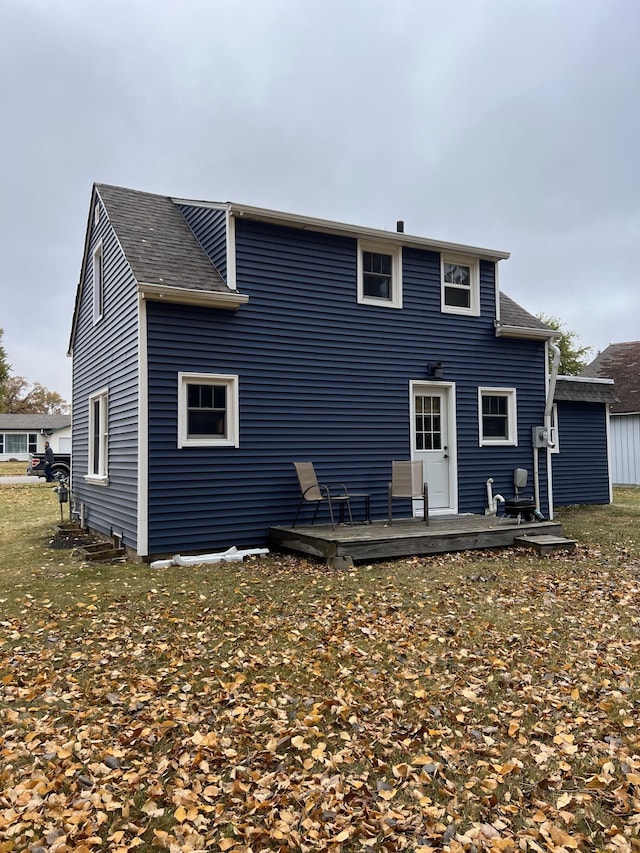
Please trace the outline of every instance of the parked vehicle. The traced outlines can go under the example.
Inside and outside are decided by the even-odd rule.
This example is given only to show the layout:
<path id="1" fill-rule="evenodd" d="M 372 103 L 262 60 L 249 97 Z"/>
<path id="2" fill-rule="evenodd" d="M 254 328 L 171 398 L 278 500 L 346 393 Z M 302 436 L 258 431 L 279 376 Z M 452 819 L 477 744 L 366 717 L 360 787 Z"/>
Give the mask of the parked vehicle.
<path id="1" fill-rule="evenodd" d="M 69 478 L 71 466 L 71 454 L 65 453 L 56 453 L 54 456 L 54 462 L 52 466 L 52 475 L 60 474 Z M 32 476 L 45 477 L 45 468 L 44 453 L 42 454 L 30 454 L 30 460 L 26 474 Z"/>

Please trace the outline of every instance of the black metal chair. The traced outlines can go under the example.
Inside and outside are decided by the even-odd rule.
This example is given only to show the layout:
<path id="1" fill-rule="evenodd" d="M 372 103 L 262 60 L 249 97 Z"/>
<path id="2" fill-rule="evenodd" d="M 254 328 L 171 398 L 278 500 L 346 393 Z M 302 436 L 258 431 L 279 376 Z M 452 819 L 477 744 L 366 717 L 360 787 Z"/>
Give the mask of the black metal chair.
<path id="1" fill-rule="evenodd" d="M 341 483 L 319 483 L 316 474 L 313 462 L 293 462 L 300 486 L 301 494 L 292 527 L 296 524 L 300 510 L 304 503 L 314 503 L 316 507 L 310 524 L 314 523 L 321 503 L 326 502 L 328 506 L 332 529 L 335 528 L 334 504 L 341 507 L 341 517 L 346 506 L 350 525 L 353 524 L 350 501 L 350 496 L 345 485 Z"/>

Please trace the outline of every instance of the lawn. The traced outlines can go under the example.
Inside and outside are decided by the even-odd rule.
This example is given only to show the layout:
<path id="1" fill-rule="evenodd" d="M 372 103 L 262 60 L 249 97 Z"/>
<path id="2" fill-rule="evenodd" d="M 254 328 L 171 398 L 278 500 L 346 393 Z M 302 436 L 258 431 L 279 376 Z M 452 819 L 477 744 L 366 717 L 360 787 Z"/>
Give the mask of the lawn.
<path id="1" fill-rule="evenodd" d="M 561 513 L 566 533 L 579 539 L 577 552 L 540 558 L 522 550 L 486 551 L 363 565 L 341 573 L 297 557 L 271 555 L 239 565 L 157 570 L 138 564 L 93 565 L 81 562 L 51 534 L 61 510 L 49 485 L 0 485 L 0 851 L 278 851 L 480 851 L 640 851 L 640 490 L 618 490 L 612 507 L 572 508 Z"/>

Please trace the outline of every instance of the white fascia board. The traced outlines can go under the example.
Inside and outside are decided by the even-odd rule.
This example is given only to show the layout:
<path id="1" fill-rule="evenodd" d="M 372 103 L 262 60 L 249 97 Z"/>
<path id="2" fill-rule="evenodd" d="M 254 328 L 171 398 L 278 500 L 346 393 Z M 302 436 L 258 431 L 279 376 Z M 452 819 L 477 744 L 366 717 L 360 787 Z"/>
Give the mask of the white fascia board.
<path id="1" fill-rule="evenodd" d="M 596 384 L 596 383 L 608 385 L 613 385 L 615 380 L 607 378 L 567 375 L 558 375 L 557 380 L 566 380 L 574 382 L 581 382 L 591 384 Z"/>
<path id="2" fill-rule="evenodd" d="M 166 301 L 172 303 L 184 304 L 207 307 L 235 310 L 249 301 L 249 296 L 235 292 L 217 292 L 205 291 L 153 284 L 138 283 L 138 292 L 141 298 L 154 301 Z"/>
<path id="3" fill-rule="evenodd" d="M 382 241 L 440 252 L 450 252 L 494 262 L 510 258 L 509 252 L 414 236 L 401 232 L 370 228 L 279 211 L 231 202 L 226 204 L 191 201 L 179 199 L 171 199 L 175 202 L 216 209 L 227 208 L 230 215 L 303 229 L 335 234 L 340 234 L 357 238 Z"/>
<path id="4" fill-rule="evenodd" d="M 555 338 L 559 336 L 557 332 L 524 327 L 514 326 L 504 324 L 497 322 L 495 325 L 496 333 L 496 337 L 520 338 L 546 340 Z"/>

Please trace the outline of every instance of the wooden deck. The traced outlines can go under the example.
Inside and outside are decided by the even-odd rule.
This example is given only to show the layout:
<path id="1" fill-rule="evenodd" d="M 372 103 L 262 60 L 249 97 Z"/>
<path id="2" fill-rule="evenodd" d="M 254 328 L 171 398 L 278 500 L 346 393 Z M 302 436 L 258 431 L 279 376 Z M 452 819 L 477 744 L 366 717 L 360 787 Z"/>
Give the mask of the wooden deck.
<path id="1" fill-rule="evenodd" d="M 335 565 L 341 562 L 372 560 L 434 554 L 454 551 L 512 546 L 517 538 L 545 535 L 563 538 L 562 526 L 554 521 L 517 524 L 515 519 L 497 519 L 491 516 L 464 515 L 431 519 L 428 526 L 420 519 L 398 519 L 391 526 L 385 521 L 376 521 L 370 524 L 338 525 L 333 529 L 327 524 L 290 527 L 272 527 L 269 531 L 269 542 L 273 548 L 320 557 Z"/>

